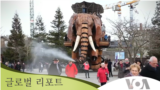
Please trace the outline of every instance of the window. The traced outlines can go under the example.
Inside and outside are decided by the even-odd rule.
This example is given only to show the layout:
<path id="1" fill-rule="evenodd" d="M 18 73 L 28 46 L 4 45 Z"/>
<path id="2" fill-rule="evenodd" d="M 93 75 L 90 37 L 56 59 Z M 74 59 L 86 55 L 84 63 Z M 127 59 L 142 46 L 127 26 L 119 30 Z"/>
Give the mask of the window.
<path id="1" fill-rule="evenodd" d="M 84 7 L 82 10 L 82 13 L 86 13 L 86 9 Z"/>

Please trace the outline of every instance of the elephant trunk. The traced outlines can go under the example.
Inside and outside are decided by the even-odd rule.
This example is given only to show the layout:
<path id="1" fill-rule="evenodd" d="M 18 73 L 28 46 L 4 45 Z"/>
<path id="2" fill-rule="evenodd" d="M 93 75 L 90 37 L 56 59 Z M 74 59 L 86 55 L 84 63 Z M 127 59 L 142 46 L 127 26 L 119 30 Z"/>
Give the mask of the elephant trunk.
<path id="1" fill-rule="evenodd" d="M 85 22 L 85 24 L 82 24 L 81 32 L 82 30 L 81 37 L 81 42 L 80 40 L 81 44 L 81 54 L 79 58 L 80 61 L 85 61 L 87 55 L 88 47 L 89 44 L 87 43 L 89 42 L 88 37 L 88 26 Z"/>

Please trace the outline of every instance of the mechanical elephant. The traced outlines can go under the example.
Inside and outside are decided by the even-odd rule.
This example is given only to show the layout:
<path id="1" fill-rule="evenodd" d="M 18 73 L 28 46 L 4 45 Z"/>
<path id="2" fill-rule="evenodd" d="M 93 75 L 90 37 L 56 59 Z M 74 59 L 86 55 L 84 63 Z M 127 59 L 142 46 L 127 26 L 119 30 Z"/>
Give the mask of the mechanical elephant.
<path id="1" fill-rule="evenodd" d="M 72 58 L 80 63 L 82 63 L 87 60 L 88 60 L 91 66 L 91 68 L 96 70 L 100 67 L 102 51 L 101 48 L 100 43 L 102 36 L 102 32 L 101 27 L 102 29 L 102 24 L 101 19 L 97 16 L 93 14 L 81 13 L 77 13 L 79 14 L 73 14 L 70 19 L 69 23 L 68 32 L 67 36 L 70 41 L 71 42 L 73 51 L 72 52 Z M 89 60 L 85 57 L 89 57 L 90 58 Z"/>

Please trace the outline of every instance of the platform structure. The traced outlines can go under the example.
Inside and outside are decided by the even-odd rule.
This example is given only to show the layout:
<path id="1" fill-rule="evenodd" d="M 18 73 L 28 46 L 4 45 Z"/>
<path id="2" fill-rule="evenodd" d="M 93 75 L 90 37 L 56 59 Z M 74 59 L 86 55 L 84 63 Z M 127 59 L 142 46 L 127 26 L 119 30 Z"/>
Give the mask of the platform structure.
<path id="1" fill-rule="evenodd" d="M 76 3 L 72 5 L 72 10 L 76 13 L 83 13 L 94 14 L 94 13 L 98 15 L 99 14 L 103 13 L 104 11 L 103 7 L 100 5 L 95 3 L 91 3 L 83 1 L 84 2 L 78 3 Z"/>

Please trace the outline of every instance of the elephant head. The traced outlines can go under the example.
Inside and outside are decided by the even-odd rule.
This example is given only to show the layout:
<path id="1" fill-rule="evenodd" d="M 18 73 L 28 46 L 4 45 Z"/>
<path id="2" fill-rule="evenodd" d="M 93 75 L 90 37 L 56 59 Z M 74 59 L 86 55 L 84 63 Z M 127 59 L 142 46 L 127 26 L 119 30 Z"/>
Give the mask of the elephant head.
<path id="1" fill-rule="evenodd" d="M 80 56 L 79 61 L 84 61 L 88 52 L 87 53 L 89 44 L 90 46 L 95 53 L 96 51 L 96 47 L 99 47 L 99 42 L 102 34 L 101 27 L 102 24 L 100 18 L 95 15 L 80 13 L 82 14 L 74 14 L 71 18 L 69 22 L 70 24 L 68 28 L 68 38 L 74 43 L 73 50 L 74 51 L 76 51 L 77 48 L 80 44 L 81 49 L 81 53 Z"/>

